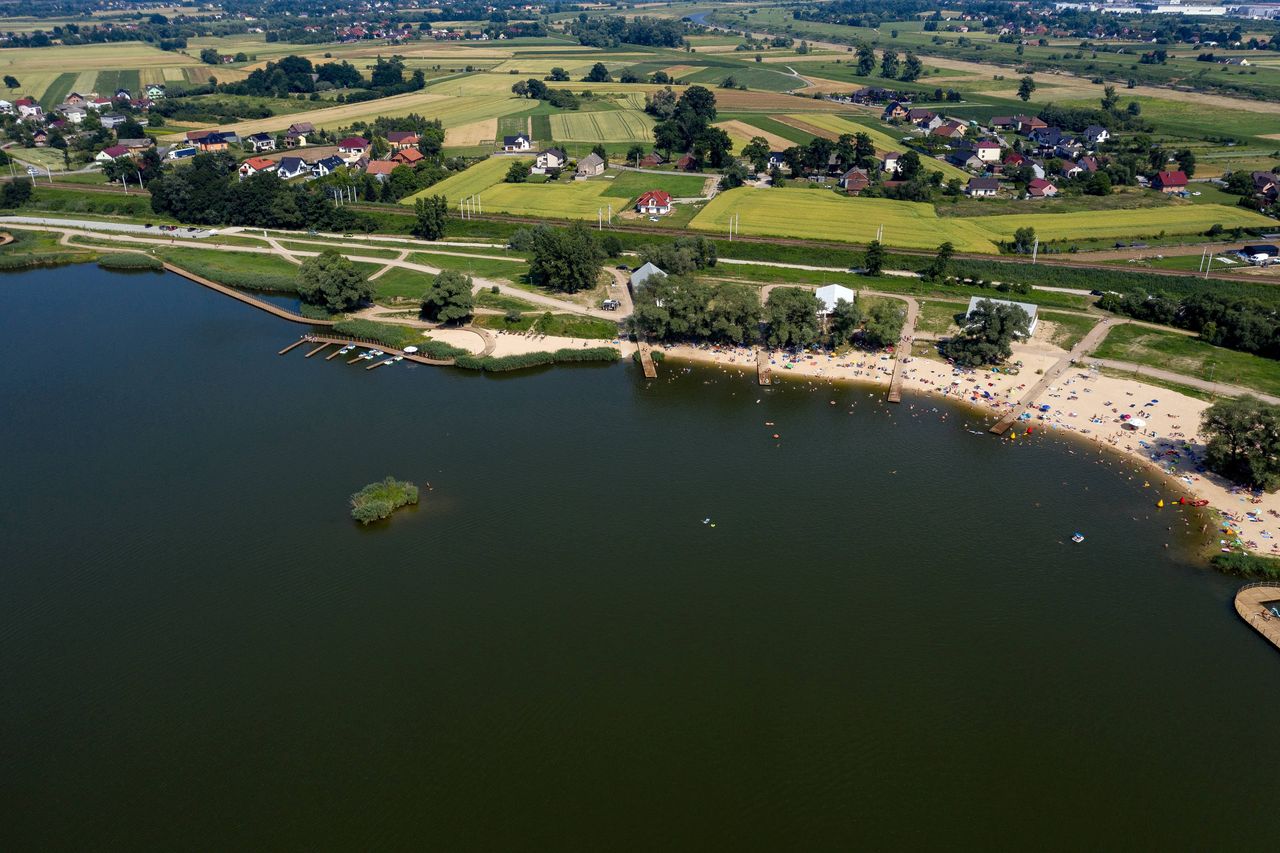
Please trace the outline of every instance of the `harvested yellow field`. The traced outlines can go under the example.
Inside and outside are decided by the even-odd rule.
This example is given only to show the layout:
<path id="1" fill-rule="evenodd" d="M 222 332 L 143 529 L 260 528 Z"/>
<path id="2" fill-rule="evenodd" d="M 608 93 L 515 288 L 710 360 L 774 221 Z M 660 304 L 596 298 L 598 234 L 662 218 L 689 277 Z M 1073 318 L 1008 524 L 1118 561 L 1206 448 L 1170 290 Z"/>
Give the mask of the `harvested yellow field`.
<path id="1" fill-rule="evenodd" d="M 734 143 L 734 151 L 738 151 L 754 137 L 758 136 L 767 140 L 772 151 L 781 151 L 795 144 L 787 139 L 776 134 L 765 131 L 741 120 L 729 120 L 715 123 L 715 126 L 724 130 L 730 136 Z"/>
<path id="2" fill-rule="evenodd" d="M 677 78 L 685 74 L 701 70 L 700 66 L 695 66 L 680 64 L 676 64 L 663 69 L 668 75 Z"/>
<path id="3" fill-rule="evenodd" d="M 446 128 L 445 145 L 458 147 L 473 146 L 495 142 L 497 134 L 497 117 L 454 127 Z"/>

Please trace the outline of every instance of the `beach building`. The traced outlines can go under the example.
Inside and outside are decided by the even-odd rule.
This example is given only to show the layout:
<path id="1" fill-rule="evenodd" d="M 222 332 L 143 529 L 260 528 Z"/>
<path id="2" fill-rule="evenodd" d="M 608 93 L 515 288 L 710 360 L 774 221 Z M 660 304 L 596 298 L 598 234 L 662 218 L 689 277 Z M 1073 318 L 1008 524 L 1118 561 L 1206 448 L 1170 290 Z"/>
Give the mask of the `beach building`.
<path id="1" fill-rule="evenodd" d="M 647 262 L 637 269 L 631 274 L 629 282 L 632 291 L 642 288 L 649 279 L 655 276 L 661 276 L 665 277 L 665 272 L 651 262 Z"/>
<path id="2" fill-rule="evenodd" d="M 842 300 L 852 303 L 857 299 L 851 288 L 836 284 L 830 284 L 817 289 L 816 294 L 822 305 L 818 315 L 825 317 L 833 312 L 838 301 Z"/>
<path id="3" fill-rule="evenodd" d="M 1019 302 L 975 296 L 970 299 L 965 318 L 973 314 L 978 304 L 982 302 L 988 302 L 994 306 L 1003 305 L 1021 308 L 1030 318 L 1027 337 L 1033 336 L 1038 323 L 1037 308 L 1035 304 Z"/>

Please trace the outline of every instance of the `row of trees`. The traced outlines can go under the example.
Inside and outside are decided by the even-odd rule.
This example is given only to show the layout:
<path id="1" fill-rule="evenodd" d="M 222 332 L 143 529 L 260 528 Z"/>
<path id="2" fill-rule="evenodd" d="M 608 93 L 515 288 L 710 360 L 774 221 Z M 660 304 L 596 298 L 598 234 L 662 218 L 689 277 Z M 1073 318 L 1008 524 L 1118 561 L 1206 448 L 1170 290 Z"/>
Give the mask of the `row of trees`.
<path id="1" fill-rule="evenodd" d="M 569 32 L 576 37 L 582 45 L 603 48 L 613 48 L 623 43 L 659 47 L 678 47 L 684 44 L 685 24 L 675 19 L 661 19 L 641 16 L 628 20 L 621 16 L 589 17 L 586 13 L 582 13 L 568 24 Z"/>
<path id="2" fill-rule="evenodd" d="M 916 81 L 922 74 L 924 69 L 923 63 L 912 52 L 907 52 L 904 58 L 900 59 L 898 53 L 891 49 L 885 49 L 882 53 L 879 69 L 879 76 L 888 79 L 895 79 L 908 82 Z M 868 77 L 873 75 L 877 65 L 873 48 L 869 44 L 863 43 L 857 47 L 855 54 L 855 69 L 859 76 Z"/>
<path id="3" fill-rule="evenodd" d="M 716 168 L 722 168 L 731 162 L 732 141 L 726 132 L 711 125 L 717 117 L 716 99 L 714 93 L 706 87 L 695 85 L 689 87 L 677 97 L 671 89 L 666 88 L 650 93 L 646 98 L 645 110 L 659 120 L 654 128 L 655 147 L 669 156 L 674 152 L 689 152 L 699 164 L 707 163 Z"/>
<path id="4" fill-rule="evenodd" d="M 711 283 L 680 275 L 654 275 L 635 295 L 635 309 L 630 322 L 635 332 L 660 341 L 692 340 L 745 345 L 762 339 L 771 347 L 803 347 L 825 342 L 838 347 L 855 343 L 876 348 L 892 344 L 900 338 L 905 317 L 895 301 L 878 301 L 865 311 L 859 301 L 840 300 L 822 323 L 822 303 L 811 289 L 795 287 L 775 287 L 762 306 L 757 288 L 732 282 Z"/>
<path id="5" fill-rule="evenodd" d="M 1126 295 L 1108 292 L 1099 299 L 1097 305 L 1101 308 L 1141 320 L 1186 329 L 1198 333 L 1201 339 L 1214 345 L 1271 358 L 1280 358 L 1280 318 L 1274 308 L 1255 299 L 1226 297 L 1215 293 L 1198 293 L 1178 299 L 1160 294 L 1131 293 Z"/>

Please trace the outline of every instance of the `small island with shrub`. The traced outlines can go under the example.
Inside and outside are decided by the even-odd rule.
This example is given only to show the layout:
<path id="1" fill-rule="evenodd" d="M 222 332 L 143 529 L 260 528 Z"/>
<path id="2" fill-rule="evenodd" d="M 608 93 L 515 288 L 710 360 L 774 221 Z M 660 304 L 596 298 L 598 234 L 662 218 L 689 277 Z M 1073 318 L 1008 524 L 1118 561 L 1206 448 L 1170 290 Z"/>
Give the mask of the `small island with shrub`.
<path id="1" fill-rule="evenodd" d="M 399 481 L 389 476 L 382 481 L 370 483 L 350 497 L 352 519 L 366 525 L 374 521 L 388 518 L 396 510 L 407 505 L 417 505 L 419 498 L 419 490 L 417 486 L 407 481 Z"/>

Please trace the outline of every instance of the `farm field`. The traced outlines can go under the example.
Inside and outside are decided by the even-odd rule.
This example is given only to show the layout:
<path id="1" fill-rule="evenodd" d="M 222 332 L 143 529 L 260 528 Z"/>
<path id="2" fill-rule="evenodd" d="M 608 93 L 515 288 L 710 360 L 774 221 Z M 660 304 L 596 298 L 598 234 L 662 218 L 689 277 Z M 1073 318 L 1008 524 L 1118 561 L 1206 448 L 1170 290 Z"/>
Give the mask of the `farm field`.
<path id="1" fill-rule="evenodd" d="M 637 110 L 610 110 L 586 112 L 561 112 L 550 115 L 550 124 L 553 140 L 569 142 L 652 142 L 652 128 L 655 122 L 646 114 Z"/>
<path id="2" fill-rule="evenodd" d="M 433 195 L 444 195 L 451 206 L 457 204 L 460 200 L 484 191 L 501 182 L 514 159 L 505 157 L 490 157 L 400 202 L 411 204 L 415 198 Z"/>
<path id="3" fill-rule="evenodd" d="M 609 197 L 633 199 L 650 190 L 663 190 L 677 198 L 683 198 L 701 196 L 706 177 L 698 175 L 664 174 L 625 171 L 615 173 L 611 172 L 607 175 L 617 174 L 613 179 L 603 182 L 608 184 L 601 194 Z M 594 179 L 588 183 L 593 183 L 601 179 Z"/>
<path id="4" fill-rule="evenodd" d="M 754 137 L 759 136 L 767 140 L 772 150 L 780 151 L 794 144 L 791 140 L 742 120 L 733 119 L 718 122 L 714 125 L 726 131 L 733 141 L 735 153 L 739 151 Z"/>
<path id="5" fill-rule="evenodd" d="M 1033 218 L 1019 215 L 1003 215 L 975 217 L 968 220 L 990 235 L 993 240 L 1009 240 L 1017 228 L 1032 225 L 1041 241 L 1102 240 L 1143 238 L 1161 234 L 1191 234 L 1204 232 L 1216 223 L 1228 228 L 1239 226 L 1245 228 L 1272 227 L 1276 221 L 1239 207 L 1205 204 L 1172 207 L 1080 212 L 1037 215 Z"/>
<path id="6" fill-rule="evenodd" d="M 989 216 L 938 218 L 933 205 L 880 199 L 843 197 L 826 190 L 741 188 L 721 193 L 692 220 L 691 228 L 721 232 L 728 227 L 729 217 L 737 213 L 743 234 L 821 239 L 865 243 L 875 238 L 877 230 L 883 224 L 885 245 L 907 248 L 933 248 L 948 240 L 961 252 L 996 252 L 998 242 L 1012 240 L 1014 230 L 1031 224 L 1043 242 L 1132 239 L 1159 234 L 1199 234 L 1215 223 L 1228 227 L 1266 227 L 1275 221 L 1240 208 L 1208 204 L 1163 208 L 1038 214 L 1034 218 L 1012 214 Z"/>
<path id="7" fill-rule="evenodd" d="M 931 204 L 840 196 L 829 190 L 801 189 L 760 189 L 743 187 L 720 193 L 690 222 L 693 229 L 725 233 L 731 216 L 738 215 L 738 226 L 743 234 L 804 238 L 865 243 L 875 240 L 878 228 L 884 227 L 883 241 L 886 245 L 906 248 L 931 249 L 948 240 L 961 252 L 996 253 L 997 248 L 988 234 L 968 221 L 959 219 L 939 219 Z"/>

